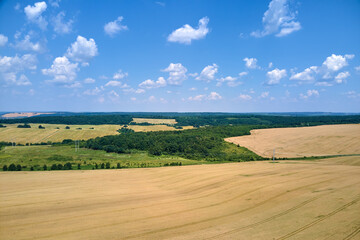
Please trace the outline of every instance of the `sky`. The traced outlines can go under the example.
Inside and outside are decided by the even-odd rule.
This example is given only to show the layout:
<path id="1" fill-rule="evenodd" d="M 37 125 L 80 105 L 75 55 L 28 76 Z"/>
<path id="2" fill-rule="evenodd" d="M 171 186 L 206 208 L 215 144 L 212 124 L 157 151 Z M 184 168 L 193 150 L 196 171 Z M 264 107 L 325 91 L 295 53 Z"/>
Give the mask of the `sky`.
<path id="1" fill-rule="evenodd" d="M 360 112 L 360 0 L 341 1 L 337 0 L 268 0 L 226 1 L 190 0 L 157 1 L 145 0 L 112 1 L 64 0 L 27 1 L 0 0 L 0 112 L 39 111 L 108 112 L 321 112 Z"/>

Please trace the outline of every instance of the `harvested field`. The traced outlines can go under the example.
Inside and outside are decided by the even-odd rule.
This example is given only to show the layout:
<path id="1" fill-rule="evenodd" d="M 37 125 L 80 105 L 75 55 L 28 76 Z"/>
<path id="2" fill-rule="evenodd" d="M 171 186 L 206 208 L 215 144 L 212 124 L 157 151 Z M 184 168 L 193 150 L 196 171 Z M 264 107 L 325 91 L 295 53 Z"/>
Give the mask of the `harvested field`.
<path id="1" fill-rule="evenodd" d="M 340 165 L 336 158 L 313 161 L 283 161 L 278 163 L 260 162 L 253 162 L 213 165 L 205 165 L 143 169 L 41 172 L 0 172 L 0 238 L 13 240 L 22 239 L 158 239 L 358 239 L 360 222 L 360 168 L 353 162 L 360 162 L 359 157 L 344 157 Z"/>
<path id="2" fill-rule="evenodd" d="M 266 157 L 272 157 L 274 147 L 276 150 L 276 157 L 292 157 L 338 155 L 360 154 L 360 124 L 345 124 L 343 125 L 329 125 L 309 127 L 291 128 L 260 129 L 251 131 L 251 135 L 246 136 L 234 137 L 225 139 L 225 141 L 240 145 L 247 148 L 261 156 Z"/>
<path id="3" fill-rule="evenodd" d="M 0 128 L 0 141 L 5 141 L 9 142 L 14 141 L 17 143 L 25 144 L 26 143 L 35 143 L 51 141 L 54 142 L 60 142 L 65 139 L 82 140 L 109 135 L 113 135 L 120 134 L 116 131 L 122 127 L 119 125 L 74 125 L 52 124 L 29 124 L 32 128 L 17 128 L 18 124 L 4 124 L 7 128 Z M 39 129 L 38 126 L 41 125 L 46 129 Z M 66 125 L 70 127 L 70 129 L 65 129 Z M 80 130 L 76 128 L 82 128 Z"/>
<path id="4" fill-rule="evenodd" d="M 32 128 L 17 128 L 18 124 L 3 124 L 7 128 L 0 128 L 0 141 L 12 142 L 12 141 L 23 144 L 28 143 L 37 143 L 50 141 L 55 142 L 60 142 L 65 139 L 80 140 L 86 140 L 92 138 L 100 137 L 108 135 L 116 135 L 120 133 L 116 131 L 122 127 L 122 125 L 75 125 L 53 124 L 29 124 Z M 133 125 L 129 125 L 128 128 L 132 129 L 136 132 L 159 131 L 169 131 L 178 130 L 173 127 L 165 125 L 151 125 L 147 126 Z M 192 128 L 191 126 L 186 126 L 182 129 L 187 129 Z M 46 129 L 39 129 L 38 126 L 41 125 Z M 70 127 L 70 129 L 65 129 L 66 125 Z"/>
<path id="5" fill-rule="evenodd" d="M 30 117 L 34 116 L 43 115 L 54 114 L 52 113 L 45 113 L 29 112 L 24 112 L 20 113 L 10 113 L 4 114 L 0 117 L 7 118 L 11 118 L 26 117 Z"/>
<path id="6" fill-rule="evenodd" d="M 151 125 L 147 126 L 137 125 L 128 125 L 128 128 L 133 130 L 136 132 L 142 132 L 159 131 L 167 131 L 182 130 L 191 129 L 194 127 L 190 126 L 185 126 L 181 129 L 176 129 L 173 127 L 172 127 L 165 125 Z"/>
<path id="7" fill-rule="evenodd" d="M 140 118 L 133 118 L 133 122 L 137 123 L 141 123 L 158 124 L 175 124 L 177 123 L 175 119 L 156 119 Z"/>

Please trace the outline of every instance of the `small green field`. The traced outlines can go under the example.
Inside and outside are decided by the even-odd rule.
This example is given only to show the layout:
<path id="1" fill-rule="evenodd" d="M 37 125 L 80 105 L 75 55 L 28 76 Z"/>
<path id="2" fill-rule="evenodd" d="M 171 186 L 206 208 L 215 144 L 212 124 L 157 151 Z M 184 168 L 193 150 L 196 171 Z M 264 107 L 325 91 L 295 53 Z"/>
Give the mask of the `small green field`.
<path id="1" fill-rule="evenodd" d="M 96 169 L 96 163 L 100 169 L 102 163 L 109 163 L 111 168 L 117 168 L 119 162 L 120 168 L 158 167 L 172 165 L 186 165 L 203 164 L 209 162 L 203 161 L 191 160 L 173 156 L 152 156 L 145 152 L 139 152 L 139 151 L 128 154 L 107 153 L 107 152 L 100 150 L 93 150 L 84 148 L 80 148 L 76 153 L 74 146 L 56 146 L 46 145 L 44 146 L 27 146 L 5 147 L 0 152 L 0 164 L 1 170 L 4 165 L 10 166 L 10 164 L 21 165 L 23 170 L 30 170 L 32 166 L 34 170 L 44 170 L 42 166 L 47 165 L 48 171 L 53 164 L 63 164 L 70 162 L 72 165 L 72 169 L 78 169 L 78 164 L 80 164 L 80 169 L 85 170 Z"/>

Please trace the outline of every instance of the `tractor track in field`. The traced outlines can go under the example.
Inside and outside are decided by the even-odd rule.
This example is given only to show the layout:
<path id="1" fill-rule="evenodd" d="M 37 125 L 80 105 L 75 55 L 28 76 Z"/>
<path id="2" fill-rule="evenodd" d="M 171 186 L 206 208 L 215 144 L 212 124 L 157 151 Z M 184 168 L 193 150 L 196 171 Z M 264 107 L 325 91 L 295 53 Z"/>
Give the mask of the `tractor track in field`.
<path id="1" fill-rule="evenodd" d="M 333 193 L 334 192 L 330 192 L 323 194 L 309 199 L 295 206 L 277 214 L 265 219 L 248 225 L 238 228 L 234 229 L 230 231 L 219 234 L 205 239 L 217 239 L 220 237 L 221 237 L 232 234 L 237 233 L 244 230 L 269 222 L 277 218 L 287 214 L 296 210 L 320 198 L 326 195 Z M 349 187 L 351 187 L 355 184 L 351 184 L 344 187 L 341 188 L 343 189 Z"/>
<path id="2" fill-rule="evenodd" d="M 349 240 L 353 238 L 358 234 L 360 233 L 360 226 L 358 226 L 355 230 L 345 237 L 343 240 Z"/>
<path id="3" fill-rule="evenodd" d="M 287 234 L 277 239 L 278 240 L 288 239 L 289 238 L 311 227 L 319 223 L 336 214 L 357 203 L 360 199 L 360 195 L 358 195 L 354 200 L 346 204 L 323 216 L 318 219 L 307 224 L 298 229 Z M 357 233 L 355 230 L 355 234 L 352 236 L 351 237 L 355 236 Z"/>
<path id="4" fill-rule="evenodd" d="M 215 192 L 210 193 L 196 197 L 187 198 L 179 200 L 163 202 L 154 204 L 151 204 L 139 207 L 134 207 L 123 209 L 107 211 L 103 211 L 100 213 L 92 213 L 84 215 L 72 216 L 72 219 L 77 218 L 87 217 L 94 216 L 105 213 L 117 213 L 142 209 L 156 206 L 161 205 L 194 200 L 205 198 L 219 193 L 225 191 L 233 189 L 236 185 L 235 186 L 231 186 L 225 189 L 221 189 Z M 121 223 L 126 223 L 139 221 L 144 220 L 163 217 L 172 215 L 177 214 L 203 209 L 220 205 L 224 204 L 228 202 L 233 201 L 239 198 L 257 191 L 263 189 L 270 187 L 272 187 L 266 184 L 260 187 L 251 190 L 244 193 L 239 194 L 228 199 L 221 201 L 217 203 L 213 203 L 208 205 L 194 208 L 175 212 L 167 214 L 160 215 L 143 218 L 123 222 Z M 49 221 L 40 221 L 36 222 L 33 222 L 25 224 L 20 224 L 17 226 L 23 226 L 21 227 L 37 224 L 47 223 Z M 68 218 L 57 218 L 56 221 L 64 221 L 68 220 Z M 308 176 L 296 179 L 290 181 L 298 181 L 302 179 L 307 179 Z M 277 184 L 281 184 L 291 182 L 288 180 L 284 181 L 276 183 Z M 116 204 L 119 202 L 114 202 L 112 203 L 106 203 L 109 204 Z M 244 183 L 252 182 L 250 180 Z M 71 208 L 77 209 L 77 206 Z M 144 198 L 148 200 L 152 198 Z M 57 211 L 62 209 L 57 208 Z M 209 187 L 207 185 L 203 187 Z M 5 217 L 3 214 L 1 217 Z M 158 197 L 153 197 L 154 199 Z M 314 184 L 309 184 L 312 185 Z"/>

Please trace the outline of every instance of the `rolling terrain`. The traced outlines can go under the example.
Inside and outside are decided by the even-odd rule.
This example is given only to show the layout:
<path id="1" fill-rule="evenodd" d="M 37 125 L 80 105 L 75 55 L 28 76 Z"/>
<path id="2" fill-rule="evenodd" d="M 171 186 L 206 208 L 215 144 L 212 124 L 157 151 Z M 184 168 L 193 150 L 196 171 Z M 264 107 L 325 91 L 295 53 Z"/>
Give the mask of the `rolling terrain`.
<path id="1" fill-rule="evenodd" d="M 360 224 L 360 176 L 359 157 L 343 157 L 339 163 L 336 158 L 312 161 L 254 162 L 143 169 L 102 170 L 90 171 L 20 172 L 0 172 L 0 239 L 41 239 L 358 239 Z"/>
<path id="2" fill-rule="evenodd" d="M 178 239 L 353 239 L 360 239 L 360 156 L 342 156 L 338 157 L 303 160 L 261 161 L 248 162 L 148 168 L 62 171 L 40 171 L 0 172 L 0 239 L 22 240 L 39 239 Z M 268 136 L 249 141 L 256 147 L 266 147 L 276 144 L 287 156 L 320 155 L 358 154 L 359 125 L 334 125 L 300 128 L 287 128 L 252 130 L 258 134 L 243 137 Z M 76 155 L 71 146 L 26 146 L 22 147 L 5 147 L 0 158 L 1 162 L 8 162 L 32 164 L 43 164 L 55 154 L 71 157 L 74 163 L 93 163 L 107 161 L 113 166 L 118 162 L 128 162 L 137 168 L 137 162 L 155 161 L 153 166 L 173 161 L 180 161 L 185 164 L 194 164 L 189 160 L 167 156 L 150 156 L 143 152 L 136 152 L 132 155 L 109 153 L 87 149 L 80 149 Z M 236 153 L 242 149 L 228 143 L 228 151 Z"/>
<path id="3" fill-rule="evenodd" d="M 275 150 L 276 157 L 291 157 L 293 158 L 307 156 L 307 157 L 314 156 L 339 155 L 360 154 L 360 124 L 346 124 L 342 125 L 327 125 L 310 127 L 290 128 L 283 128 L 263 129 L 251 130 L 251 135 L 228 138 L 224 140 L 245 147 L 263 157 L 272 157 L 274 148 Z"/>

